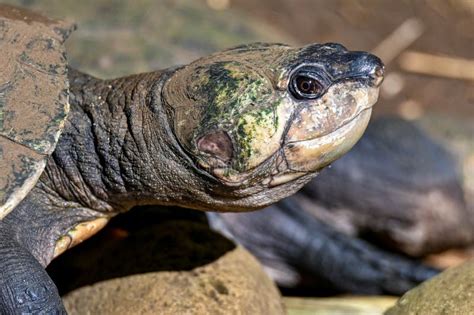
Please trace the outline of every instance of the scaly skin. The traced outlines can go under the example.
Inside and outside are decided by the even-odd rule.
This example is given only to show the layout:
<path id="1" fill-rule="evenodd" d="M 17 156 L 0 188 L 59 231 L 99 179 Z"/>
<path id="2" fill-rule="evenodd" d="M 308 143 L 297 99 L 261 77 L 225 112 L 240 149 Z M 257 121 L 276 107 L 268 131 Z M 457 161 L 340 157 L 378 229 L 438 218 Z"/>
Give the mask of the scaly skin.
<path id="1" fill-rule="evenodd" d="M 19 261 L 13 256 L 7 265 L 28 266 L 38 261 L 44 267 L 58 254 L 98 231 L 111 216 L 137 205 L 177 205 L 201 210 L 246 211 L 264 207 L 295 192 L 316 175 L 319 170 L 348 151 L 361 136 L 367 124 L 371 109 L 376 100 L 383 69 L 379 59 L 367 53 L 348 51 L 340 45 L 311 45 L 296 49 L 281 45 L 256 44 L 225 51 L 199 60 L 184 67 L 136 75 L 113 80 L 100 80 L 69 69 L 71 110 L 56 149 L 49 159 L 46 168 L 39 181 L 30 193 L 1 223 L 6 226 L 3 244 L 18 244 L 28 254 Z M 303 66 L 322 84 L 313 98 L 297 98 L 288 86 Z M 14 313 L 20 309 L 17 297 L 24 294 L 24 287 L 14 284 L 14 276 L 5 275 L 5 285 L 11 287 L 12 294 L 3 307 L 6 313 Z M 40 284 L 48 306 L 63 313 L 63 308 L 54 286 Z M 48 279 L 43 270 L 35 269 L 41 279 Z M 14 245 L 5 250 L 14 251 Z"/>

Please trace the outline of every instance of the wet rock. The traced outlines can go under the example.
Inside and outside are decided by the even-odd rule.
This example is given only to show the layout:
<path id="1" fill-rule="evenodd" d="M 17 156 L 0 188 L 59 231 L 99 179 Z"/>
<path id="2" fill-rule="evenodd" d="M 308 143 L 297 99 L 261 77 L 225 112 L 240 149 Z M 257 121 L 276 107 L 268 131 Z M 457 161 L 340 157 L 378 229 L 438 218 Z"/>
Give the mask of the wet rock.
<path id="1" fill-rule="evenodd" d="M 438 315 L 447 314 L 472 314 L 474 307 L 474 259 L 462 265 L 449 269 L 439 275 L 417 287 L 409 291 L 403 296 L 399 300 L 396 305 L 385 313 L 387 315 L 399 315 L 422 314 Z"/>

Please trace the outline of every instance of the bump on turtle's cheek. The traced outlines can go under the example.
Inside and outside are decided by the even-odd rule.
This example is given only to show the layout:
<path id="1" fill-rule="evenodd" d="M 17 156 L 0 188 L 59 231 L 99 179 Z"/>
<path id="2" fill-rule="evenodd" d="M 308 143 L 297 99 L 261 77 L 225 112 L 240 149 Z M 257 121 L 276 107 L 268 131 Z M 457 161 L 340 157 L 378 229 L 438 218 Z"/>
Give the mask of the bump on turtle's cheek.
<path id="1" fill-rule="evenodd" d="M 201 152 L 209 154 L 210 156 L 218 159 L 227 164 L 230 162 L 234 154 L 234 150 L 231 138 L 229 136 L 225 131 L 219 130 L 221 131 L 213 131 L 203 136 L 197 140 L 197 149 Z"/>

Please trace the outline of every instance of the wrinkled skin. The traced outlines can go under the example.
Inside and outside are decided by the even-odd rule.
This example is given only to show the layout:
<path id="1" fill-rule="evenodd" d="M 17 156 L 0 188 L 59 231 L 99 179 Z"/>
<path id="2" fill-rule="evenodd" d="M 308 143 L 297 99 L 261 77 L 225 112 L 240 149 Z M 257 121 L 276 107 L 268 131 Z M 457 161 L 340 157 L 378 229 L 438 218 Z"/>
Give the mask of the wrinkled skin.
<path id="1" fill-rule="evenodd" d="M 15 253 L 15 244 L 28 254 L 22 258 L 13 256 L 1 269 L 6 271 L 2 285 L 6 285 L 12 293 L 0 306 L 8 313 L 22 308 L 16 297 L 24 295 L 24 285 L 17 282 L 13 266 L 46 265 L 56 256 L 100 230 L 111 216 L 137 205 L 175 205 L 202 210 L 243 211 L 259 209 L 294 193 L 327 165 L 348 151 L 360 137 L 365 129 L 383 77 L 383 65 L 377 57 L 363 52 L 352 52 L 337 44 L 314 45 L 298 48 L 272 44 L 253 44 L 232 49 L 200 59 L 186 66 L 105 81 L 69 69 L 71 109 L 57 146 L 37 184 L 23 201 L 0 222 L 8 232 L 1 241 L 12 240 L 2 253 Z M 44 270 L 33 267 L 38 274 L 27 308 L 37 307 L 35 290 L 41 288 L 42 303 L 50 309 L 63 310 L 56 288 L 46 281 Z M 297 97 L 288 87 L 304 68 L 318 88 L 311 98 Z"/>
<path id="2" fill-rule="evenodd" d="M 334 163 L 295 195 L 262 211 L 246 214 L 208 213 L 211 226 L 243 245 L 259 258 L 274 279 L 284 288 L 311 290 L 317 294 L 325 294 L 331 290 L 339 293 L 376 294 L 401 294 L 434 275 L 436 271 L 407 256 L 417 257 L 451 248 L 471 245 L 474 239 L 472 210 L 466 203 L 457 162 L 446 149 L 414 124 L 398 118 L 387 118 L 373 120 L 362 138 L 349 153 Z"/>

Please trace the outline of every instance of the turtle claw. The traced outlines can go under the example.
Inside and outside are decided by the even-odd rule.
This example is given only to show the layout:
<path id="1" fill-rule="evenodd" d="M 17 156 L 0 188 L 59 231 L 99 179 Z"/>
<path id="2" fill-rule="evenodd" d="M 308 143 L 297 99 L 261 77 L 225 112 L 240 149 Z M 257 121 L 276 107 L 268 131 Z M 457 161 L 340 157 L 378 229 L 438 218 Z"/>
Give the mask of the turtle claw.
<path id="1" fill-rule="evenodd" d="M 17 242 L 9 231 L 8 227 L 0 221 L 0 268 L 1 272 L 0 277 L 0 314 L 67 314 L 55 285 L 39 262 L 22 246 Z"/>

